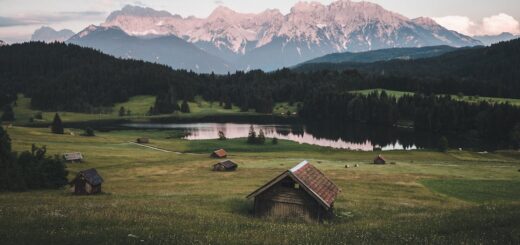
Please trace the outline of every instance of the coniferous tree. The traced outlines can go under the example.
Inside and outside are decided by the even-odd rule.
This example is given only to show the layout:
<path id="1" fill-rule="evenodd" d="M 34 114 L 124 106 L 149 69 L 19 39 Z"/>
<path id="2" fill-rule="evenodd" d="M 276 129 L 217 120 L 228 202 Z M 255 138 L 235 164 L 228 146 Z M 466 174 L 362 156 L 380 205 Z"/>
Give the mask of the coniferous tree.
<path id="1" fill-rule="evenodd" d="M 224 132 L 223 131 L 219 131 L 218 134 L 219 140 L 226 140 L 227 139 Z"/>
<path id="2" fill-rule="evenodd" d="M 257 143 L 260 144 L 264 144 L 266 140 L 264 132 L 261 128 L 260 130 L 257 138 Z"/>
<path id="3" fill-rule="evenodd" d="M 184 99 L 181 105 L 181 112 L 186 113 L 190 113 L 190 108 L 188 102 L 185 100 Z"/>
<path id="4" fill-rule="evenodd" d="M 5 190 L 8 188 L 9 170 L 10 166 L 12 162 L 13 158 L 11 150 L 11 140 L 9 136 L 2 126 L 0 126 L 0 190 Z"/>
<path id="5" fill-rule="evenodd" d="M 51 125 L 51 132 L 55 134 L 64 134 L 64 129 L 61 118 L 60 117 L 58 113 L 56 113 L 53 121 Z"/>
<path id="6" fill-rule="evenodd" d="M 225 109 L 232 109 L 232 103 L 230 98 L 228 97 L 227 96 L 225 101 L 224 108 Z"/>
<path id="7" fill-rule="evenodd" d="M 126 115 L 126 111 L 124 107 L 122 106 L 121 106 L 118 113 L 119 116 L 122 117 Z"/>
<path id="8" fill-rule="evenodd" d="M 251 144 L 255 144 L 257 141 L 256 133 L 254 129 L 253 125 L 251 125 L 250 128 L 248 136 L 247 143 Z"/>
<path id="9" fill-rule="evenodd" d="M 270 142 L 274 145 L 277 145 L 278 143 L 278 138 L 277 137 L 273 137 L 272 140 L 272 142 Z"/>
<path id="10" fill-rule="evenodd" d="M 3 109 L 3 113 L 1 119 L 1 121 L 14 121 L 15 119 L 14 111 L 13 110 L 11 105 L 10 104 L 6 104 Z"/>

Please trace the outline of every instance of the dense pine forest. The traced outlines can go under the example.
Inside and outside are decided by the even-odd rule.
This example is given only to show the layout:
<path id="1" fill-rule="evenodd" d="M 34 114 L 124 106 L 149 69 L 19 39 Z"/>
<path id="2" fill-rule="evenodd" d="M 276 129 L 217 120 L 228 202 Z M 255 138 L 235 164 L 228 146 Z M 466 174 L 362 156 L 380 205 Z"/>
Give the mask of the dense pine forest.
<path id="1" fill-rule="evenodd" d="M 487 47 L 478 47 L 453 51 L 437 57 L 411 60 L 395 60 L 370 63 L 325 63 L 305 64 L 295 68 L 296 71 L 305 72 L 313 72 L 323 70 L 344 70 L 355 69 L 371 75 L 371 79 L 384 81 L 382 85 L 389 88 L 406 91 L 420 91 L 425 93 L 450 94 L 463 93 L 467 95 L 474 95 L 498 97 L 520 98 L 520 39 L 500 43 Z"/>
<path id="2" fill-rule="evenodd" d="M 392 125 L 404 120 L 413 122 L 416 130 L 444 133 L 468 132 L 476 137 L 498 140 L 505 146 L 517 146 L 520 142 L 520 109 L 507 104 L 472 104 L 454 100 L 447 96 L 436 96 L 432 94 L 457 94 L 520 97 L 520 39 L 486 48 L 471 49 L 458 51 L 436 58 L 408 61 L 379 62 L 362 67 L 362 65 L 352 67 L 361 70 L 343 69 L 331 71 L 323 70 L 300 72 L 284 69 L 269 73 L 256 70 L 225 75 L 199 74 L 190 71 L 174 70 L 166 66 L 141 61 L 118 59 L 87 48 L 59 43 L 47 44 L 36 42 L 0 47 L 0 104 L 5 108 L 15 100 L 18 93 L 22 93 L 31 98 L 31 106 L 35 109 L 96 113 L 118 102 L 123 102 L 136 95 L 148 94 L 157 96 L 157 100 L 151 112 L 156 114 L 169 113 L 182 109 L 177 102 L 191 100 L 197 95 L 202 95 L 206 100 L 218 102 L 227 107 L 238 106 L 243 111 L 253 110 L 260 113 L 271 113 L 276 102 L 303 103 L 299 109 L 301 118 L 312 121 L 321 120 L 335 123 L 360 122 L 369 124 Z M 348 91 L 372 88 L 385 88 L 418 93 L 414 96 L 405 96 L 398 99 L 377 93 L 366 96 L 351 93 Z"/>

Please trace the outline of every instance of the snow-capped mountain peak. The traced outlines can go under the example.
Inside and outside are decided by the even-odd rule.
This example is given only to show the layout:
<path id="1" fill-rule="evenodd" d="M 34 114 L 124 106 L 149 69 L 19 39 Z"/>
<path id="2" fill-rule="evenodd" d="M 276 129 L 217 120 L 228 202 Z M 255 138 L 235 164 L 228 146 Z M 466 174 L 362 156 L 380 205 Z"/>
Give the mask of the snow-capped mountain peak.
<path id="1" fill-rule="evenodd" d="M 241 13 L 220 5 L 206 18 L 190 17 L 186 18 L 163 11 L 135 6 L 126 6 L 121 10 L 113 12 L 101 26 L 108 27 L 116 26 L 132 36 L 162 36 L 175 35 L 195 45 L 204 51 L 228 60 L 249 63 L 253 63 L 263 59 L 255 56 L 265 56 L 264 62 L 281 63 L 276 66 L 288 66 L 329 53 L 349 51 L 355 52 L 396 47 L 418 47 L 438 45 L 465 46 L 477 45 L 481 43 L 459 33 L 445 29 L 429 18 L 410 19 L 397 13 L 391 12 L 376 4 L 368 2 L 356 2 L 348 0 L 339 0 L 327 5 L 316 2 L 300 2 L 294 5 L 286 16 L 276 9 L 268 10 L 257 14 Z M 282 55 L 278 61 L 273 61 L 273 56 Z M 250 64 L 252 68 L 264 68 L 260 65 Z"/>

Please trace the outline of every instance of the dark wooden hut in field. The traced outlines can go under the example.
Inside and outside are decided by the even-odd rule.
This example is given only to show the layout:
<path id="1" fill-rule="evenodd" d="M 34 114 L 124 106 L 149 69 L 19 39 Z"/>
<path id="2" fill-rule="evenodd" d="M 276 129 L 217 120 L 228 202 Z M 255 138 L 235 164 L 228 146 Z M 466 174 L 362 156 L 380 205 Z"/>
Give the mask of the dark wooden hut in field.
<path id="1" fill-rule="evenodd" d="M 227 153 L 224 149 L 220 149 L 215 151 L 211 154 L 211 157 L 216 158 L 225 158 L 227 157 Z"/>
<path id="2" fill-rule="evenodd" d="M 145 144 L 149 143 L 150 139 L 149 141 L 149 138 L 143 137 L 139 138 L 138 139 L 137 137 L 136 142 L 140 144 Z"/>
<path id="3" fill-rule="evenodd" d="M 74 187 L 74 193 L 78 195 L 88 195 L 100 193 L 102 190 L 101 188 L 103 181 L 102 177 L 98 173 L 96 169 L 89 169 L 87 170 L 80 171 L 77 175 L 69 184 Z"/>
<path id="4" fill-rule="evenodd" d="M 230 160 L 225 160 L 213 165 L 213 171 L 234 171 L 238 168 L 238 164 Z"/>
<path id="5" fill-rule="evenodd" d="M 77 163 L 81 163 L 83 160 L 83 158 L 82 153 L 78 152 L 74 152 L 72 153 L 64 153 L 63 155 L 63 159 L 67 162 Z"/>
<path id="6" fill-rule="evenodd" d="M 247 198 L 254 198 L 254 216 L 261 217 L 294 218 L 302 218 L 308 221 L 321 221 L 326 218 L 331 217 L 334 201 L 340 190 L 336 185 L 325 176 L 322 172 L 306 161 L 304 161 L 290 169 L 284 172 L 266 184 L 247 196 Z"/>
<path id="7" fill-rule="evenodd" d="M 386 160 L 385 159 L 382 155 L 379 155 L 374 159 L 373 163 L 376 164 L 386 164 Z"/>

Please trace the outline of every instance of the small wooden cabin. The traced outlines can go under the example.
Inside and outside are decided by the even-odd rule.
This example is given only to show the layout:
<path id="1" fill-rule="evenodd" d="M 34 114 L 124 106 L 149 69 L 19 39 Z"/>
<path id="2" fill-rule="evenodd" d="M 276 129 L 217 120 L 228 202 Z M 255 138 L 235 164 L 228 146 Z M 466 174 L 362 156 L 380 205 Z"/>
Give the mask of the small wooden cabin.
<path id="1" fill-rule="evenodd" d="M 149 141 L 149 138 L 143 137 L 139 138 L 137 138 L 136 141 L 136 143 L 142 144 L 146 144 L 149 143 L 150 139 Z"/>
<path id="2" fill-rule="evenodd" d="M 96 169 L 89 169 L 87 170 L 80 171 L 77 175 L 69 184 L 74 187 L 74 194 L 79 195 L 90 195 L 99 193 L 102 191 L 101 186 L 103 182 L 102 177 L 98 173 Z"/>
<path id="3" fill-rule="evenodd" d="M 211 157 L 216 158 L 225 158 L 227 157 L 227 153 L 224 149 L 220 149 L 215 151 L 211 154 Z"/>
<path id="4" fill-rule="evenodd" d="M 381 165 L 386 164 L 386 160 L 385 159 L 382 155 L 378 155 L 374 160 L 373 163 L 375 164 L 379 164 Z"/>
<path id="5" fill-rule="evenodd" d="M 222 161 L 218 163 L 213 165 L 213 171 L 234 171 L 238 168 L 238 164 L 230 160 L 225 160 L 227 161 Z"/>
<path id="6" fill-rule="evenodd" d="M 83 158 L 82 153 L 78 152 L 74 152 L 72 153 L 64 153 L 63 155 L 63 159 L 67 162 L 77 163 L 81 163 L 83 160 Z"/>
<path id="7" fill-rule="evenodd" d="M 304 161 L 290 169 L 284 172 L 266 184 L 247 196 L 247 198 L 254 198 L 254 216 L 261 217 L 290 218 L 302 218 L 307 221 L 321 221 L 332 216 L 333 205 L 336 197 L 341 190 L 321 172 L 307 161 Z"/>

